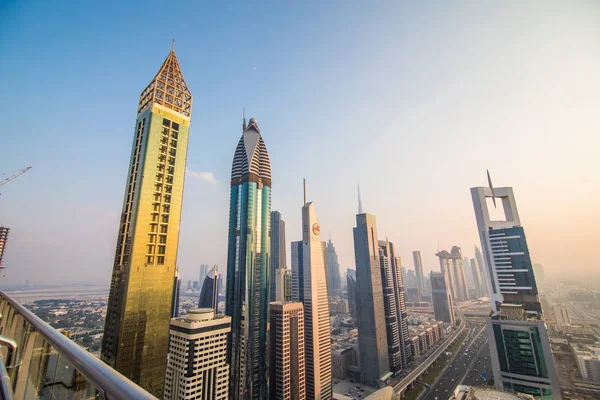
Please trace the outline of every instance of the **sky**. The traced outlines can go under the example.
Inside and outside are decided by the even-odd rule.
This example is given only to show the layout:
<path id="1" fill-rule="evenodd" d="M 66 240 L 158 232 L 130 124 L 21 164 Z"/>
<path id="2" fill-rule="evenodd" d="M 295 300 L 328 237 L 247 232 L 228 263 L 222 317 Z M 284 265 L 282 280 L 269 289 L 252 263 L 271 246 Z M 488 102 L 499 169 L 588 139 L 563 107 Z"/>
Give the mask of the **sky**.
<path id="1" fill-rule="evenodd" d="M 192 2 L 83 2 L 5 1 L 0 4 L 0 103 L 3 117 L 0 141 L 0 178 L 31 164 L 32 170 L 0 188 L 0 223 L 11 228 L 1 285 L 89 282 L 109 285 L 139 96 L 169 53 L 173 39 L 182 71 L 194 97 L 178 259 L 183 280 L 196 278 L 201 263 L 226 265 L 229 181 L 234 150 L 241 134 L 242 110 L 257 119 L 270 156 L 273 171 L 272 210 L 280 210 L 285 221 L 289 264 L 289 241 L 301 239 L 302 177 L 307 179 L 308 200 L 315 202 L 323 239 L 333 238 L 342 270 L 354 267 L 352 229 L 357 211 L 357 186 L 360 182 L 364 209 L 377 217 L 379 236 L 395 243 L 405 267 L 413 269 L 412 250 L 421 250 L 425 271 L 440 269 L 435 252 L 458 244 L 466 256 L 473 257 L 473 246 L 479 242 L 469 188 L 487 185 L 486 168 L 496 187 L 513 186 L 533 261 L 543 264 L 547 276 L 597 278 L 600 216 L 600 3 L 595 1 L 453 2 L 419 5 L 396 2 Z"/>

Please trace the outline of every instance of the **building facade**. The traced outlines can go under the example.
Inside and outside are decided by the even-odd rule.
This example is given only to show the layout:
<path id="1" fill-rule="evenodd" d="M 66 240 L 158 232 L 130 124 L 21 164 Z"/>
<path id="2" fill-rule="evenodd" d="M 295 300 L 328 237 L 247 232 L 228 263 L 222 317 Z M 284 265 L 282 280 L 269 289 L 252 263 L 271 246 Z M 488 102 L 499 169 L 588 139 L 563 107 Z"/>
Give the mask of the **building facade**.
<path id="1" fill-rule="evenodd" d="M 270 356 L 271 360 L 270 367 L 270 400 L 302 400 L 306 399 L 305 378 L 304 318 L 303 304 L 299 302 L 271 302 L 270 307 Z"/>
<path id="2" fill-rule="evenodd" d="M 193 399 L 214 400 L 229 400 L 229 366 L 227 362 L 227 340 L 231 327 L 231 317 L 215 316 L 213 308 L 207 309 L 191 309 L 186 316 L 172 319 L 170 329 L 170 350 L 165 378 L 165 385 L 164 400 L 189 400 Z"/>
<path id="3" fill-rule="evenodd" d="M 0 267 L 2 267 L 3 262 L 9 235 L 10 229 L 10 228 L 2 226 L 0 226 Z"/>
<path id="4" fill-rule="evenodd" d="M 356 216 L 357 227 L 353 228 L 355 260 L 356 266 L 357 323 L 359 339 L 361 379 L 363 383 L 376 387 L 384 386 L 391 376 L 387 340 L 387 334 L 385 320 L 385 311 L 379 255 L 376 222 L 375 216 L 364 213 Z"/>
<path id="5" fill-rule="evenodd" d="M 332 398 L 331 344 L 329 311 L 326 270 L 322 243 L 320 239 L 320 227 L 317 221 L 314 202 L 305 202 L 302 211 L 303 232 L 302 249 L 302 268 L 303 292 L 300 296 L 304 306 L 305 324 L 306 385 L 306 398 L 310 400 L 327 400 Z"/>
<path id="6" fill-rule="evenodd" d="M 432 298 L 435 318 L 454 327 L 456 324 L 453 299 L 452 294 L 447 281 L 446 280 L 446 276 L 440 272 L 430 272 L 430 279 L 432 290 Z"/>
<path id="7" fill-rule="evenodd" d="M 552 355 L 526 239 L 520 220 L 512 188 L 475 187 L 471 189 L 472 198 L 488 276 L 490 280 L 489 285 L 494 313 L 487 321 L 492 367 L 496 387 L 513 390 L 546 399 L 561 399 L 561 393 L 559 388 Z M 493 221 L 490 216 L 487 199 L 501 202 L 504 213 L 504 221 Z"/>
<path id="8" fill-rule="evenodd" d="M 339 296 L 341 289 L 340 274 L 338 257 L 333 244 L 331 240 L 329 240 L 326 245 L 326 256 L 327 276 L 328 292 L 329 296 Z"/>
<path id="9" fill-rule="evenodd" d="M 178 268 L 176 268 L 174 280 L 173 293 L 171 302 L 172 306 L 171 318 L 175 318 L 179 316 L 179 306 L 180 288 L 180 284 L 181 282 Z"/>
<path id="10" fill-rule="evenodd" d="M 101 359 L 118 371 L 156 396 L 162 396 L 169 343 L 169 323 L 172 311 L 172 300 L 179 236 L 179 232 L 192 102 L 192 97 L 181 71 L 173 49 L 154 78 L 140 96 L 123 206 L 119 226 L 101 354 Z"/>
<path id="11" fill-rule="evenodd" d="M 423 269 L 421 255 L 420 251 L 413 251 L 413 258 L 416 277 L 416 286 L 418 291 L 417 296 L 418 297 L 417 301 L 419 302 L 423 301 L 422 298 L 424 291 L 424 284 L 423 279 L 424 281 Z"/>
<path id="12" fill-rule="evenodd" d="M 231 338 L 228 349 L 228 360 L 231 372 L 230 385 L 230 395 L 236 399 L 268 399 L 268 340 L 270 263 L 271 171 L 269 157 L 256 120 L 251 118 L 247 126 L 245 119 L 243 125 L 243 133 L 235 152 L 232 166 L 227 265 L 226 304 L 225 314 L 232 317 Z"/>
<path id="13" fill-rule="evenodd" d="M 347 269 L 347 275 L 346 273 L 347 283 L 347 292 L 349 308 L 350 313 L 353 318 L 357 319 L 357 311 L 356 307 L 357 299 L 356 288 L 357 290 L 356 275 L 356 271 L 352 269 Z"/>
<path id="14" fill-rule="evenodd" d="M 378 244 L 384 302 L 385 317 L 390 371 L 395 375 L 407 366 L 410 359 L 410 346 L 408 343 L 408 315 L 406 307 L 404 288 L 402 278 L 400 257 L 397 257 L 393 243 L 386 241 L 379 241 Z"/>
<path id="15" fill-rule="evenodd" d="M 292 272 L 291 276 L 292 296 L 292 301 L 303 301 L 304 295 L 304 279 L 303 256 L 303 241 L 296 241 L 291 243 L 291 254 Z"/>
<path id="16" fill-rule="evenodd" d="M 491 279 L 489 275 L 487 274 L 487 270 L 484 262 L 482 253 L 478 246 L 474 245 L 475 253 L 475 260 L 477 261 L 477 265 L 479 269 L 479 273 L 482 279 L 482 283 L 481 288 L 483 296 L 491 296 L 489 291 Z"/>
<path id="17" fill-rule="evenodd" d="M 199 308 L 212 308 L 216 315 L 218 312 L 218 300 L 219 298 L 218 293 L 219 281 L 220 277 L 219 274 L 218 265 L 214 265 L 212 269 L 209 271 L 205 277 L 202 288 L 200 292 L 199 303 Z"/>
<path id="18" fill-rule="evenodd" d="M 440 270 L 444 275 L 453 295 L 453 300 L 467 300 L 469 299 L 462 255 L 460 247 L 453 246 L 450 252 L 444 250 L 440 251 L 435 255 L 439 257 L 440 263 Z"/>
<path id="19" fill-rule="evenodd" d="M 278 288 L 278 284 L 282 284 L 277 279 L 277 271 L 280 269 L 286 271 L 286 252 L 285 229 L 285 222 L 281 217 L 281 213 L 277 211 L 271 211 L 271 248 L 270 252 L 271 258 L 271 269 L 270 302 L 283 300 L 277 298 L 277 290 L 285 290 L 282 288 Z"/>

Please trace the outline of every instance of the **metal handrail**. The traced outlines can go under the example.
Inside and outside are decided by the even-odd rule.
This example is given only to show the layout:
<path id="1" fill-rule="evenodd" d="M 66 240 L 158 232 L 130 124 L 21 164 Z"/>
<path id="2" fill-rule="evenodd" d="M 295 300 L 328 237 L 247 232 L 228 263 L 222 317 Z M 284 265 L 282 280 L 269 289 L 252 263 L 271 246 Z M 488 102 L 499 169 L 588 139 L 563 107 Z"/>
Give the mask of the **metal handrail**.
<path id="1" fill-rule="evenodd" d="M 6 369 L 10 369 L 16 367 L 16 360 L 17 342 L 13 339 L 8 338 L 0 335 L 0 346 L 5 346 L 7 349 L 7 361 L 5 367 Z"/>
<path id="2" fill-rule="evenodd" d="M 0 355 L 0 400 L 13 400 L 13 393 L 11 389 L 11 385 L 10 378 L 7 371 L 3 360 Z"/>
<path id="3" fill-rule="evenodd" d="M 0 295 L 30 324 L 35 328 L 54 349 L 90 382 L 98 389 L 101 398 L 109 400 L 152 399 L 157 399 L 139 386 L 88 352 L 35 315 L 25 307 L 2 291 L 0 291 Z"/>

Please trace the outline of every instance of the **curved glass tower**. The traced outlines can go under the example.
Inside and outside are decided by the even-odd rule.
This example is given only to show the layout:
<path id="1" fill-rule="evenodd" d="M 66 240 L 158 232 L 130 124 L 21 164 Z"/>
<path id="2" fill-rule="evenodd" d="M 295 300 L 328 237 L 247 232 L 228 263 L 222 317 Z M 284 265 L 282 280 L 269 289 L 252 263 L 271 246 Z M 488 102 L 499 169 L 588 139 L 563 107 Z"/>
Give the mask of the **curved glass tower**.
<path id="1" fill-rule="evenodd" d="M 232 317 L 231 339 L 228 348 L 228 362 L 230 366 L 230 397 L 236 399 L 267 399 L 269 394 L 268 387 L 268 335 L 270 258 L 271 172 L 269 157 L 256 120 L 252 117 L 247 126 L 244 119 L 243 133 L 235 152 L 232 168 L 230 201 L 226 295 L 226 307 L 225 314 Z"/>

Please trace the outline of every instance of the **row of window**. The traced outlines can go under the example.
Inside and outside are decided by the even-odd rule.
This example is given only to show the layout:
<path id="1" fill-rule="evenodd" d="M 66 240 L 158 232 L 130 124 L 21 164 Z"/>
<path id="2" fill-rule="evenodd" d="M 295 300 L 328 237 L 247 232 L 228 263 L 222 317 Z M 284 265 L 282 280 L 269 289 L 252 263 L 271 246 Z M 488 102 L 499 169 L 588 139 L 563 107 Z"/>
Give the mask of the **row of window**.
<path id="1" fill-rule="evenodd" d="M 157 173 L 155 178 L 153 210 L 151 216 L 150 230 L 146 256 L 147 264 L 164 264 L 164 259 L 166 252 L 166 248 L 169 218 L 171 197 L 173 188 L 175 165 L 177 150 L 177 144 L 179 124 L 163 117 L 162 126 L 163 124 L 161 143 L 159 150 Z M 158 237 L 159 244 L 155 245 L 159 229 L 161 234 Z"/>

